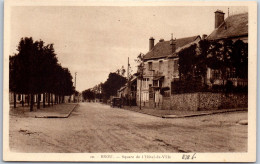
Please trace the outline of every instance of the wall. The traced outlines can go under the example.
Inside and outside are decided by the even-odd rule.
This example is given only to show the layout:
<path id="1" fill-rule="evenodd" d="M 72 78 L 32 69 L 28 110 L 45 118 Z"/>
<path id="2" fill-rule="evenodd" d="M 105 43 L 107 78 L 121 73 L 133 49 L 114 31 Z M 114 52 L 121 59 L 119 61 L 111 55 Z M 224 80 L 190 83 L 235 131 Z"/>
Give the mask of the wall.
<path id="1" fill-rule="evenodd" d="M 196 111 L 198 108 L 198 93 L 189 93 L 185 94 L 179 94 L 171 95 L 171 97 L 163 98 L 163 100 L 162 109 L 171 110 L 189 110 Z"/>
<path id="2" fill-rule="evenodd" d="M 171 95 L 171 97 L 165 98 L 164 96 L 161 109 L 168 110 L 189 110 L 193 111 L 200 110 L 214 110 L 218 109 L 237 108 L 248 107 L 248 98 L 247 94 L 230 94 L 226 95 L 221 93 L 212 93 L 209 92 L 205 93 L 191 93 L 179 94 Z"/>

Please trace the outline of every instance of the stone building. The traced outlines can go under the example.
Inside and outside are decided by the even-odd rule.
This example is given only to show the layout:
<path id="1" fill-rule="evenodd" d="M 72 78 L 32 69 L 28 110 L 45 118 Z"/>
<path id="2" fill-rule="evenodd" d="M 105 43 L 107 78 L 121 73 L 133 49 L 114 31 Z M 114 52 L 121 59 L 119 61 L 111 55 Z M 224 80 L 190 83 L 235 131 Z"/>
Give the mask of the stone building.
<path id="1" fill-rule="evenodd" d="M 141 100 L 141 105 L 146 106 L 151 108 L 155 107 L 159 107 L 162 105 L 163 97 L 169 97 L 171 94 L 170 89 L 171 91 L 171 84 L 174 80 L 179 78 L 178 63 L 178 57 L 177 53 L 181 50 L 193 44 L 197 43 L 202 39 L 198 34 L 197 36 L 175 39 L 171 38 L 171 40 L 167 41 L 160 39 L 158 43 L 154 46 L 154 41 L 155 39 L 151 37 L 149 40 L 149 51 L 145 54 L 144 59 L 144 65 L 143 76 L 142 80 L 138 79 L 137 84 L 137 104 L 140 105 L 140 98 Z"/>
<path id="2" fill-rule="evenodd" d="M 206 39 L 210 41 L 211 41 L 215 40 L 220 42 L 224 40 L 225 39 L 229 39 L 233 41 L 234 42 L 238 40 L 240 40 L 244 42 L 244 43 L 248 43 L 248 13 L 244 13 L 233 15 L 228 16 L 226 19 L 224 19 L 225 13 L 219 10 L 218 9 L 215 13 L 215 26 L 213 31 Z M 215 79 L 213 84 L 219 84 L 223 83 L 221 78 L 220 71 L 218 70 L 213 70 L 209 68 L 208 67 L 207 74 L 207 85 L 211 85 L 210 79 Z M 247 79 L 240 79 L 235 76 L 235 70 L 230 70 L 229 76 L 228 79 L 229 80 L 233 82 L 233 85 L 237 86 L 239 85 L 243 86 L 247 85 Z"/>

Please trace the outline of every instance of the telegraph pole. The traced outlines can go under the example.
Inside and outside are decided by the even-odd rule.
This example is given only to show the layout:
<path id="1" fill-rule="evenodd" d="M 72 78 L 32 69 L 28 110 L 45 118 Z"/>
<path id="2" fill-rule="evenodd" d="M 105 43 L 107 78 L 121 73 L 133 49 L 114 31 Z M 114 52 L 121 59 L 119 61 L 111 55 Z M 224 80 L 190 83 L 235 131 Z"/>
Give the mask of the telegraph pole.
<path id="1" fill-rule="evenodd" d="M 127 95 L 128 106 L 132 107 L 131 106 L 131 102 L 132 98 L 130 97 L 132 97 L 131 93 L 132 95 L 131 90 L 130 81 L 129 68 L 130 66 L 129 61 L 129 57 L 128 57 L 127 72 L 127 93 L 128 97 Z"/>
<path id="2" fill-rule="evenodd" d="M 75 72 L 75 89 L 74 98 L 74 102 L 76 102 L 76 91 L 77 93 L 76 88 L 76 78 L 77 72 Z"/>
<path id="3" fill-rule="evenodd" d="M 128 60 L 127 71 L 127 78 L 129 81 L 129 65 L 130 67 L 129 62 L 129 58 L 128 56 Z"/>
<path id="4" fill-rule="evenodd" d="M 75 92 L 76 90 L 76 78 L 77 72 L 75 72 Z"/>
<path id="5" fill-rule="evenodd" d="M 140 88 L 139 102 L 139 109 L 141 110 L 142 109 L 141 105 L 143 104 L 141 104 L 142 98 L 141 99 L 142 91 L 142 85 L 143 77 L 144 65 L 142 53 L 140 55 L 141 62 L 139 66 L 141 67 L 139 67 L 140 75 L 139 73 L 140 81 L 140 86 L 139 90 Z"/>

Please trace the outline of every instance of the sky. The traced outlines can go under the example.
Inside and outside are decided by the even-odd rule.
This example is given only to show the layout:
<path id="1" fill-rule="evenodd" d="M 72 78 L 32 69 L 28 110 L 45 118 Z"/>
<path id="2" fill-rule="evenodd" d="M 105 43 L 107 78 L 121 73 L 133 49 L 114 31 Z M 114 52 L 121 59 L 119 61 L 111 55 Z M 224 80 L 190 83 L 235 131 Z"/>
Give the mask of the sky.
<path id="1" fill-rule="evenodd" d="M 92 87 L 101 82 L 105 82 L 110 72 L 114 72 L 122 67 L 126 68 L 128 56 L 134 74 L 136 70 L 136 65 L 135 60 L 140 52 L 147 53 L 149 46 L 149 37 L 155 37 L 155 44 L 162 38 L 170 41 L 172 32 L 174 38 L 179 38 L 205 34 L 209 35 L 214 29 L 214 25 L 215 17 L 214 12 L 218 9 L 223 11 L 226 19 L 228 12 L 228 7 L 230 15 L 247 12 L 247 8 L 234 6 L 230 7 L 225 6 L 203 7 L 196 6 L 196 7 L 171 6 L 161 7 L 138 6 L 134 7 L 118 7 L 75 6 L 67 7 L 51 6 L 46 7 L 42 6 L 25 6 L 21 7 L 13 7 L 11 11 L 11 38 L 10 55 L 17 53 L 17 47 L 19 42 L 22 37 L 31 37 L 35 40 L 42 40 L 47 44 L 53 43 L 59 62 L 64 67 L 69 69 L 73 77 L 74 82 L 75 72 L 77 72 L 76 88 L 79 92 Z"/>

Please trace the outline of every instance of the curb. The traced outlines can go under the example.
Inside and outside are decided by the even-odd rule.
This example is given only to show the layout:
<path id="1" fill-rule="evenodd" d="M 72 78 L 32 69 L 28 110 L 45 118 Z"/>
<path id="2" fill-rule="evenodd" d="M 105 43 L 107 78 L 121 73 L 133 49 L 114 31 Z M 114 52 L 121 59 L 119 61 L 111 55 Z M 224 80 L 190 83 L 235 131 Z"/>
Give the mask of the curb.
<path id="1" fill-rule="evenodd" d="M 237 109 L 233 110 L 229 110 L 213 112 L 205 113 L 195 114 L 185 115 L 181 115 L 177 116 L 179 115 L 172 116 L 162 115 L 164 116 L 158 115 L 153 115 L 148 113 L 140 112 L 142 111 L 129 110 L 124 108 L 120 108 L 120 109 L 124 109 L 125 110 L 139 113 L 148 115 L 161 118 L 168 119 L 180 118 L 193 117 L 203 116 L 216 114 L 225 113 L 233 112 L 242 111 L 248 111 L 248 109 L 246 108 Z"/>
<path id="2" fill-rule="evenodd" d="M 130 110 L 123 108 L 119 108 L 125 110 L 139 113 L 152 116 L 156 117 L 163 118 L 163 116 L 150 114 L 149 113 L 145 113 L 140 111 Z"/>
<path id="3" fill-rule="evenodd" d="M 223 113 L 227 113 L 241 111 L 248 111 L 248 109 L 236 109 L 238 110 L 223 111 L 215 112 L 205 113 L 197 114 L 187 115 L 173 116 L 169 116 L 165 115 L 161 117 L 167 119 L 178 118 L 193 117 L 201 116 L 210 115 Z"/>
<path id="4" fill-rule="evenodd" d="M 35 118 L 68 118 L 74 110 L 79 104 L 76 104 L 69 113 L 65 116 L 35 116 Z"/>

